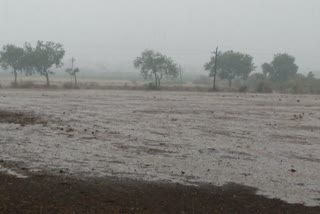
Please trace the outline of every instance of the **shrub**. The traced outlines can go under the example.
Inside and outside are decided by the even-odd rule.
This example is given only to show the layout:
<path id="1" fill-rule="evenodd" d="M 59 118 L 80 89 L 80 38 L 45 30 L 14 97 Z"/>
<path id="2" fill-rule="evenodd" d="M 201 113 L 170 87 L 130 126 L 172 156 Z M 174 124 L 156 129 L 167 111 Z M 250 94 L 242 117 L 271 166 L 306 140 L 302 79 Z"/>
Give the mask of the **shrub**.
<path id="1" fill-rule="evenodd" d="M 101 89 L 101 86 L 96 82 L 82 82 L 80 83 L 79 81 L 78 86 L 78 88 L 89 89 Z"/>
<path id="2" fill-rule="evenodd" d="M 160 90 L 160 88 L 156 87 L 154 83 L 149 83 L 145 85 L 145 89 L 148 90 Z"/>
<path id="3" fill-rule="evenodd" d="M 258 83 L 256 87 L 255 92 L 262 93 L 272 93 L 273 91 L 272 87 L 270 82 L 263 80 L 259 82 Z"/>
<path id="4" fill-rule="evenodd" d="M 36 86 L 33 81 L 25 81 L 21 82 L 18 86 L 20 88 L 35 88 Z"/>
<path id="5" fill-rule="evenodd" d="M 70 82 L 65 82 L 62 87 L 65 89 L 72 89 L 73 88 L 73 84 Z"/>
<path id="6" fill-rule="evenodd" d="M 248 91 L 248 87 L 245 85 L 241 86 L 240 86 L 238 90 L 238 91 L 242 93 L 246 93 Z"/>

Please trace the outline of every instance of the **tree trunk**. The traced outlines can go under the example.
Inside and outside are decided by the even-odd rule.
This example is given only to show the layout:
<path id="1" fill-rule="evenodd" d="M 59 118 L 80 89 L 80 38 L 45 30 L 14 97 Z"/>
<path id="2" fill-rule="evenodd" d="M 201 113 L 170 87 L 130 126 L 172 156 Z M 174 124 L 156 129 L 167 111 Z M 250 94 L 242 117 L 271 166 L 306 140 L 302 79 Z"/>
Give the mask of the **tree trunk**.
<path id="1" fill-rule="evenodd" d="M 21 71 L 20 74 L 20 84 L 22 84 L 23 71 Z"/>
<path id="2" fill-rule="evenodd" d="M 216 91 L 216 73 L 214 73 L 213 78 L 213 91 Z"/>
<path id="3" fill-rule="evenodd" d="M 162 76 L 161 74 L 159 78 L 158 76 L 158 83 L 159 89 L 161 85 L 161 81 L 163 78 L 163 73 Z"/>
<path id="4" fill-rule="evenodd" d="M 50 87 L 49 74 L 47 74 L 45 76 L 46 78 L 46 82 L 47 84 L 46 83 L 47 87 Z"/>
<path id="5" fill-rule="evenodd" d="M 216 80 L 217 70 L 218 56 L 218 52 L 219 54 L 218 49 L 219 49 L 217 46 L 215 53 L 215 58 L 213 76 L 213 91 L 216 91 Z"/>
<path id="6" fill-rule="evenodd" d="M 157 74 L 155 73 L 157 72 L 154 72 L 155 80 L 155 88 L 158 88 L 159 86 L 158 82 L 159 84 L 159 78 Z"/>
<path id="7" fill-rule="evenodd" d="M 157 87 L 157 82 L 158 82 L 156 73 L 154 72 L 155 83 L 155 87 Z"/>
<path id="8" fill-rule="evenodd" d="M 75 88 L 79 87 L 77 85 L 77 77 L 75 73 L 74 76 L 75 80 L 74 78 L 75 82 Z"/>
<path id="9" fill-rule="evenodd" d="M 232 79 L 230 79 L 228 80 L 229 84 L 229 89 L 231 89 L 232 83 Z"/>
<path id="10" fill-rule="evenodd" d="M 14 75 L 14 86 L 17 86 L 17 71 L 15 70 L 13 71 Z"/>
<path id="11" fill-rule="evenodd" d="M 159 77 L 155 76 L 155 86 L 157 89 L 158 85 L 158 78 Z"/>

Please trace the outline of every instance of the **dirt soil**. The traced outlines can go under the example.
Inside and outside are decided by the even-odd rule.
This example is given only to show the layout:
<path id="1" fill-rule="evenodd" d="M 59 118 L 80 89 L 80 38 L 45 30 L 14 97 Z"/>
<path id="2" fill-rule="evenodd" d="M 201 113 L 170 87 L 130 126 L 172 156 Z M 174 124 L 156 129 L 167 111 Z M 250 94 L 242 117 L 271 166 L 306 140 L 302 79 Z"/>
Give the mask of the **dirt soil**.
<path id="1" fill-rule="evenodd" d="M 29 125 L 41 124 L 44 125 L 48 122 L 42 119 L 37 116 L 31 114 L 21 113 L 14 112 L 6 110 L 7 111 L 1 110 L 0 111 L 0 123 L 5 123 L 12 124 L 10 123 L 17 124 L 18 124 L 22 126 Z"/>
<path id="2" fill-rule="evenodd" d="M 114 91 L 77 90 L 72 91 L 0 90 L 0 166 L 0 173 L 27 179 L 31 175 L 63 176 L 72 179 L 88 180 L 110 178 L 139 180 L 143 182 L 165 183 L 169 185 L 176 183 L 186 185 L 203 184 L 211 186 L 223 186 L 228 183 L 235 183 L 257 189 L 257 194 L 270 198 L 279 199 L 287 203 L 315 207 L 320 207 L 320 96 L 242 94 L 174 92 Z"/>
<path id="3" fill-rule="evenodd" d="M 296 205 L 288 204 L 279 200 L 271 199 L 261 196 L 257 196 L 254 188 L 247 187 L 234 184 L 230 184 L 219 187 L 209 186 L 185 186 L 177 184 L 172 184 L 154 183 L 123 179 L 124 180 L 112 179 L 99 179 L 83 181 L 63 177 L 45 176 L 36 176 L 25 179 L 20 179 L 10 176 L 0 175 L 0 213 L 53 213 L 69 214 L 72 213 L 97 214 L 114 213 L 135 213 L 139 214 L 150 213 L 176 213 L 180 214 L 189 213 L 201 213 L 205 214 L 220 213 L 252 213 L 261 214 L 265 213 L 280 214 L 296 214 L 320 213 L 320 207 L 316 208 L 312 208 L 301 205 Z"/>

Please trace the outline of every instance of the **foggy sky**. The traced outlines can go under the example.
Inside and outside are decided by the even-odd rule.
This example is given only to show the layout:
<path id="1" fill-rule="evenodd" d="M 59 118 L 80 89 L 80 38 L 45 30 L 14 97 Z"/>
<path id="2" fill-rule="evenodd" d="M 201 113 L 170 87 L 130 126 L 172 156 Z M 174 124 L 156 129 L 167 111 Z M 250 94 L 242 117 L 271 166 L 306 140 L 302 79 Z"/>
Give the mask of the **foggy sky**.
<path id="1" fill-rule="evenodd" d="M 174 58 L 177 62 L 185 67 L 193 68 L 195 72 L 201 71 L 204 63 L 209 60 L 210 54 L 217 45 L 223 50 L 231 49 L 251 54 L 255 59 L 255 63 L 258 67 L 264 62 L 271 61 L 273 54 L 280 52 L 287 52 L 295 56 L 301 72 L 305 73 L 312 70 L 320 71 L 320 0 L 314 0 L 173 0 L 14 0 L 0 0 L 0 46 L 10 42 L 21 46 L 25 41 L 50 40 L 63 43 L 67 52 L 66 60 L 72 56 L 76 57 L 81 65 L 99 64 L 107 66 L 131 65 L 132 60 L 146 48 L 158 50 Z"/>

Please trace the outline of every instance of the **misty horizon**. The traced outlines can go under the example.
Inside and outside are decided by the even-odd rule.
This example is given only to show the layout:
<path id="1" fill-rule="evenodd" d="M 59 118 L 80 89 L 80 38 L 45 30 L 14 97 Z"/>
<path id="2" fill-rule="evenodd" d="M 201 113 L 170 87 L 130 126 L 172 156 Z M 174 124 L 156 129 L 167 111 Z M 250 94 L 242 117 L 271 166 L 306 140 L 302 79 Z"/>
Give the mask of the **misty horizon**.
<path id="1" fill-rule="evenodd" d="M 296 57 L 300 73 L 306 73 L 313 70 L 319 76 L 320 68 L 319 56 L 316 47 L 320 47 L 320 30 L 314 26 L 319 26 L 320 15 L 316 12 L 320 10 L 320 2 L 311 0 L 306 3 L 300 0 L 266 1 L 249 0 L 239 1 L 211 1 L 207 0 L 197 1 L 153 1 L 141 0 L 133 2 L 125 1 L 104 1 L 100 0 L 90 1 L 79 1 L 71 0 L 67 2 L 60 0 L 54 1 L 32 0 L 25 2 L 14 0 L 0 0 L 0 23 L 2 27 L 0 31 L 0 46 L 10 43 L 22 46 L 26 42 L 34 43 L 38 40 L 53 41 L 63 44 L 67 52 L 64 61 L 66 65 L 72 56 L 77 59 L 77 65 L 85 67 L 99 67 L 114 70 L 133 70 L 132 62 L 144 49 L 153 49 L 164 53 L 173 58 L 188 71 L 204 73 L 203 65 L 210 59 L 212 51 L 218 46 L 222 51 L 231 50 L 242 52 L 252 55 L 258 72 L 262 63 L 271 61 L 275 53 L 288 53 Z"/>

